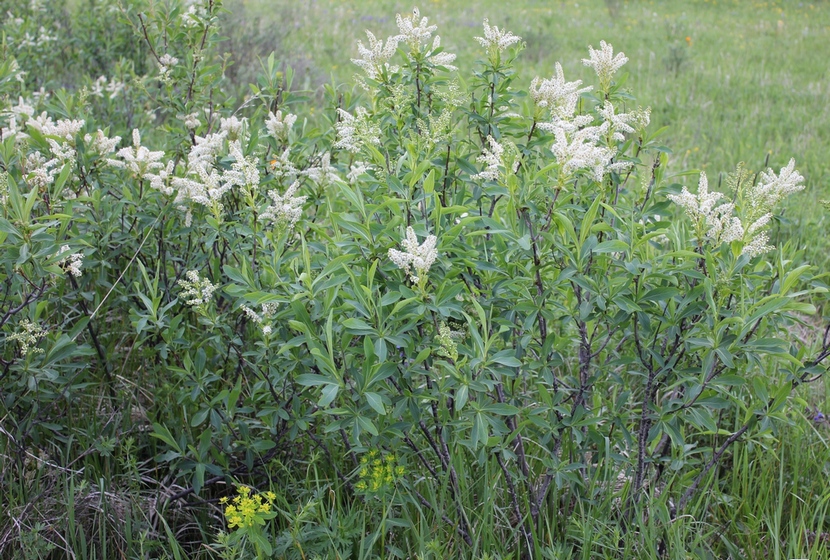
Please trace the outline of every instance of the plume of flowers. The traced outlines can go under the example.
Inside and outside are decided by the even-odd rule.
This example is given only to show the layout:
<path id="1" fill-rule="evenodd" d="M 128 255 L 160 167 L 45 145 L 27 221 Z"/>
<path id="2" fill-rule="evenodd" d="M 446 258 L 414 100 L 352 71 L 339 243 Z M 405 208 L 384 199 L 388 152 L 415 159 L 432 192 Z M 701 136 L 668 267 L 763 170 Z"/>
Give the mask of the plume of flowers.
<path id="1" fill-rule="evenodd" d="M 495 59 L 497 54 L 504 52 L 507 48 L 520 41 L 521 37 L 513 35 L 511 31 L 501 30 L 496 26 L 490 26 L 488 18 L 484 18 L 483 25 L 484 37 L 474 37 L 474 39 L 486 49 L 491 60 Z"/>
<path id="2" fill-rule="evenodd" d="M 471 179 L 480 180 L 498 181 L 501 175 L 503 169 L 508 169 L 514 173 L 517 171 L 520 163 L 518 156 L 518 151 L 513 143 L 508 143 L 503 145 L 495 140 L 492 136 L 488 136 L 489 149 L 485 148 L 482 154 L 477 159 L 478 162 L 486 164 L 486 168 L 479 173 L 471 176 Z"/>
<path id="3" fill-rule="evenodd" d="M 37 343 L 47 333 L 41 326 L 24 318 L 18 325 L 18 331 L 7 335 L 5 339 L 6 342 L 18 342 L 20 346 L 20 352 L 23 357 L 31 353 L 36 354 L 45 352 L 44 350 L 36 347 Z"/>
<path id="4" fill-rule="evenodd" d="M 293 228 L 302 215 L 302 206 L 308 197 L 304 196 L 295 196 L 299 187 L 299 182 L 295 181 L 288 187 L 284 195 L 280 195 L 278 191 L 274 190 L 269 190 L 268 195 L 273 201 L 258 218 L 259 221 L 270 222 L 278 227 Z"/>
<path id="5" fill-rule="evenodd" d="M 376 145 L 380 143 L 380 129 L 378 125 L 373 122 L 367 110 L 362 107 L 357 107 L 354 116 L 342 109 L 337 109 L 339 120 L 335 123 L 338 139 L 334 146 L 355 153 L 359 151 L 362 144 L 365 142 Z"/>
<path id="6" fill-rule="evenodd" d="M 57 257 L 62 257 L 58 260 L 57 264 L 69 272 L 73 277 L 79 277 L 82 275 L 83 253 L 75 253 L 69 254 L 71 249 L 70 249 L 69 245 L 63 245 L 58 252 Z"/>
<path id="7" fill-rule="evenodd" d="M 164 155 L 164 151 L 150 151 L 148 148 L 141 145 L 141 139 L 139 129 L 134 129 L 132 133 L 133 145 L 132 147 L 121 148 L 115 155 L 124 161 L 109 159 L 106 162 L 116 167 L 125 168 L 137 177 L 143 177 L 155 170 L 163 168 L 164 164 L 160 160 Z"/>
<path id="8" fill-rule="evenodd" d="M 580 95 L 592 90 L 591 86 L 580 88 L 582 81 L 566 82 L 561 65 L 557 62 L 555 66 L 555 75 L 548 79 L 542 79 L 537 76 L 532 80 L 529 90 L 530 95 L 538 109 L 550 111 L 551 115 L 556 119 L 568 119 L 572 118 L 576 110 Z"/>
<path id="9" fill-rule="evenodd" d="M 178 283 L 182 290 L 180 296 L 184 301 L 186 305 L 197 308 L 204 308 L 212 299 L 216 286 L 207 279 L 200 278 L 198 270 L 191 270 L 186 272 L 186 278 L 179 279 Z"/>
<path id="10" fill-rule="evenodd" d="M 268 134 L 280 142 L 286 143 L 288 139 L 288 134 L 296 121 L 297 116 L 289 113 L 283 114 L 281 110 L 277 110 L 276 114 L 270 111 L 265 123 Z"/>
<path id="11" fill-rule="evenodd" d="M 390 260 L 409 275 L 411 282 L 421 285 L 426 279 L 428 273 L 438 256 L 438 252 L 436 248 L 437 238 L 433 235 L 429 235 L 422 244 L 418 245 L 418 240 L 413 228 L 409 226 L 406 231 L 406 237 L 402 242 L 403 251 L 389 248 L 388 255 Z"/>
<path id="12" fill-rule="evenodd" d="M 413 52 L 419 51 L 422 44 L 428 42 L 431 37 L 433 32 L 437 30 L 437 26 L 433 25 L 428 25 L 428 17 L 420 18 L 419 8 L 415 7 L 410 15 L 404 17 L 399 14 L 396 15 L 396 21 L 400 34 L 396 39 L 408 44 Z"/>
<path id="13" fill-rule="evenodd" d="M 387 38 L 385 42 L 377 39 L 374 34 L 367 30 L 368 46 L 366 46 L 360 41 L 357 42 L 358 51 L 360 58 L 351 59 L 353 63 L 357 65 L 364 70 L 369 78 L 374 79 L 378 79 L 385 68 L 391 72 L 397 72 L 398 66 L 389 66 L 389 60 L 393 57 L 396 52 L 398 44 L 401 39 L 400 36 L 394 36 Z"/>
<path id="14" fill-rule="evenodd" d="M 599 79 L 602 91 L 607 91 L 612 79 L 614 75 L 629 59 L 621 52 L 614 55 L 612 45 L 601 40 L 599 50 L 595 50 L 592 46 L 589 46 L 589 59 L 583 59 L 583 64 L 593 68 Z"/>

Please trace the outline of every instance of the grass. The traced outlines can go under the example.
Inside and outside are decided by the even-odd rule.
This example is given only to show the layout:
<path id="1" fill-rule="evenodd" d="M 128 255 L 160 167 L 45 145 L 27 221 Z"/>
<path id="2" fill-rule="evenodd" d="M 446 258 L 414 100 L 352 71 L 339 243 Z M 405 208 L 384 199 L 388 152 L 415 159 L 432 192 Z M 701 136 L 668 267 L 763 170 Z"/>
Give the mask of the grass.
<path id="1" fill-rule="evenodd" d="M 605 39 L 628 56 L 629 85 L 642 105 L 652 106 L 652 125 L 670 127 L 664 141 L 674 152 L 669 165 L 675 170 L 698 169 L 706 171 L 711 184 L 742 161 L 757 171 L 767 162 L 777 170 L 794 157 L 808 187 L 790 202 L 781 234 L 806 249 L 806 259 L 825 268 L 830 244 L 814 241 L 828 225 L 828 212 L 819 202 L 830 197 L 830 160 L 826 157 L 830 139 L 830 70 L 825 59 L 830 38 L 830 10 L 825 2 L 713 0 L 626 2 L 621 0 L 549 1 L 528 0 L 467 2 L 434 0 L 422 3 L 420 12 L 438 26 L 446 50 L 458 54 L 458 67 L 469 68 L 480 53 L 473 36 L 480 35 L 483 18 L 522 37 L 527 45 L 519 63 L 520 83 L 527 84 L 535 75 L 550 76 L 556 61 L 561 61 L 567 78 L 590 80 L 590 69 L 579 65 L 589 46 Z M 255 58 L 275 48 L 285 61 L 299 69 L 299 82 L 309 89 L 329 80 L 346 84 L 357 70 L 349 58 L 356 56 L 356 41 L 365 37 L 364 28 L 383 38 L 396 33 L 394 14 L 411 11 L 410 3 L 392 0 L 290 2 L 286 0 L 231 0 L 227 5 L 237 26 L 244 26 L 246 41 L 231 40 L 228 45 L 245 67 L 259 69 Z"/>

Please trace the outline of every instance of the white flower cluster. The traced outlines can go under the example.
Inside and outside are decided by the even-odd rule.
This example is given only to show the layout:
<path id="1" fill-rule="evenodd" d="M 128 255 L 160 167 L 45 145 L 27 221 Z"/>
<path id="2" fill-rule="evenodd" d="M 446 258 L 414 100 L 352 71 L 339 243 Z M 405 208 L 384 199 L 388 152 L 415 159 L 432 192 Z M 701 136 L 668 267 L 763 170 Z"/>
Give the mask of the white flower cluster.
<path id="1" fill-rule="evenodd" d="M 354 116 L 342 109 L 337 109 L 339 120 L 335 123 L 338 139 L 334 146 L 354 153 L 358 152 L 364 142 L 375 145 L 380 144 L 380 128 L 374 122 L 366 109 L 362 107 L 357 107 Z"/>
<path id="2" fill-rule="evenodd" d="M 484 37 L 475 37 L 473 38 L 486 49 L 491 59 L 493 59 L 496 53 L 500 53 L 509 47 L 521 40 L 521 37 L 513 35 L 511 31 L 501 30 L 496 26 L 490 26 L 488 18 L 484 18 L 483 25 Z"/>
<path id="3" fill-rule="evenodd" d="M 777 176 L 771 168 L 760 173 L 757 183 L 749 189 L 745 196 L 748 212 L 752 217 L 761 216 L 770 212 L 778 203 L 789 195 L 804 189 L 804 177 L 795 170 L 795 160 L 791 159 L 787 166 L 783 167 Z"/>
<path id="4" fill-rule="evenodd" d="M 548 79 L 534 78 L 531 83 L 529 93 L 538 109 L 549 110 L 554 119 L 571 119 L 576 110 L 580 95 L 592 90 L 592 86 L 580 88 L 582 81 L 566 82 L 561 65 L 557 62 L 555 66 L 555 75 Z"/>
<path id="5" fill-rule="evenodd" d="M 407 273 L 414 284 L 422 284 L 426 279 L 428 272 L 438 256 L 438 252 L 436 248 L 437 238 L 433 235 L 429 235 L 422 244 L 418 245 L 418 239 L 413 229 L 410 225 L 406 231 L 406 237 L 402 242 L 403 251 L 389 248 L 388 255 L 394 264 Z"/>
<path id="6" fill-rule="evenodd" d="M 67 254 L 71 251 L 69 245 L 63 245 L 60 249 L 56 256 L 61 258 L 57 262 L 57 264 L 69 272 L 73 277 L 79 277 L 82 275 L 83 253 L 77 253 Z"/>
<path id="7" fill-rule="evenodd" d="M 42 189 L 52 184 L 60 169 L 57 165 L 59 161 L 56 157 L 48 160 L 38 152 L 31 152 L 26 158 L 22 166 L 28 184 L 33 187 L 38 189 Z"/>
<path id="8" fill-rule="evenodd" d="M 251 321 L 260 326 L 263 334 L 267 336 L 271 334 L 272 330 L 271 320 L 274 316 L 278 308 L 278 303 L 264 303 L 261 307 L 261 313 L 258 313 L 246 305 L 240 307 Z"/>
<path id="9" fill-rule="evenodd" d="M 192 216 L 188 203 L 193 203 L 207 207 L 217 215 L 223 208 L 221 201 L 223 195 L 235 187 L 245 187 L 254 191 L 259 187 L 261 176 L 255 157 L 244 155 L 242 145 L 247 139 L 247 119 L 240 119 L 232 116 L 227 118 L 221 118 L 219 130 L 203 137 L 195 136 L 195 143 L 188 154 L 185 177 L 172 176 L 173 169 L 171 164 L 156 176 L 147 176 L 152 186 L 169 195 L 175 194 L 174 201 L 180 210 L 186 212 L 185 222 L 189 227 Z M 217 159 L 226 153 L 234 160 L 229 169 L 225 168 L 217 169 Z M 170 186 L 166 186 L 169 179 Z"/>
<path id="10" fill-rule="evenodd" d="M 198 112 L 193 112 L 188 114 L 178 114 L 176 118 L 182 121 L 185 126 L 188 130 L 194 130 L 201 125 Z"/>
<path id="11" fill-rule="evenodd" d="M 34 107 L 20 97 L 17 105 L 2 114 L 9 117 L 9 126 L 0 132 L 4 138 L 13 135 L 18 142 L 24 141 L 28 136 L 23 130 L 24 126 L 37 131 L 44 136 L 49 147 L 49 155 L 45 156 L 39 152 L 30 152 L 22 161 L 22 169 L 28 183 L 35 188 L 42 188 L 51 185 L 65 163 L 73 161 L 76 156 L 75 139 L 85 125 L 85 120 L 60 119 L 56 122 L 45 112 L 35 117 Z"/>
<path id="12" fill-rule="evenodd" d="M 90 91 L 90 95 L 97 97 L 102 98 L 106 95 L 111 100 L 117 97 L 123 90 L 125 86 L 123 82 L 115 80 L 109 80 L 103 75 L 97 78 Z"/>
<path id="13" fill-rule="evenodd" d="M 300 184 L 296 181 L 289 186 L 284 195 L 280 195 L 277 190 L 269 190 L 268 195 L 273 201 L 259 217 L 258 220 L 270 222 L 279 228 L 283 228 L 292 229 L 302 215 L 302 205 L 306 200 L 307 196 L 295 196 Z"/>
<path id="14" fill-rule="evenodd" d="M 179 59 L 167 53 L 166 53 L 160 57 L 158 61 L 159 73 L 159 79 L 162 81 L 168 81 L 173 67 L 179 62 Z"/>
<path id="15" fill-rule="evenodd" d="M 420 12 L 416 6 L 410 15 L 404 17 L 399 14 L 396 15 L 396 21 L 400 34 L 397 38 L 400 41 L 406 42 L 410 47 L 412 51 L 419 51 L 422 44 L 428 42 L 433 32 L 437 30 L 437 26 L 433 25 L 428 25 L 428 17 L 420 18 Z"/>
<path id="16" fill-rule="evenodd" d="M 205 25 L 209 13 L 203 3 L 192 0 L 188 0 L 183 4 L 187 5 L 187 9 L 181 13 L 180 18 L 182 26 L 186 28 L 193 28 Z"/>
<path id="17" fill-rule="evenodd" d="M 288 135 L 298 116 L 289 113 L 283 114 L 280 109 L 275 113 L 270 112 L 265 123 L 268 133 L 279 142 L 287 143 L 288 139 Z"/>
<path id="18" fill-rule="evenodd" d="M 336 182 L 341 180 L 339 176 L 336 168 L 332 166 L 330 161 L 331 155 L 329 152 L 324 152 L 318 161 L 317 165 L 313 165 L 302 171 L 301 174 L 307 177 L 317 185 L 323 185 Z"/>
<path id="19" fill-rule="evenodd" d="M 78 134 L 85 124 L 85 120 L 75 120 L 61 119 L 55 124 L 47 114 L 48 113 L 44 112 L 36 118 L 27 121 L 28 126 L 32 127 L 45 136 L 54 136 L 64 141 L 72 143 L 76 135 Z"/>
<path id="20" fill-rule="evenodd" d="M 56 41 L 58 38 L 56 34 L 51 34 L 44 26 L 40 26 L 35 36 L 31 32 L 27 31 L 21 37 L 9 40 L 9 43 L 13 43 L 17 50 L 45 48 L 48 47 L 48 43 Z"/>
<path id="21" fill-rule="evenodd" d="M 350 170 L 347 175 L 347 179 L 350 184 L 355 184 L 361 175 L 365 174 L 369 171 L 375 168 L 371 165 L 360 161 L 356 161 L 350 166 Z"/>
<path id="22" fill-rule="evenodd" d="M 421 53 L 422 45 L 428 45 L 433 32 L 437 30 L 437 26 L 428 24 L 428 17 L 421 18 L 417 6 L 409 16 L 396 15 L 396 22 L 400 34 L 387 38 L 385 42 L 377 39 L 371 32 L 367 31 L 368 47 L 358 40 L 358 51 L 360 58 L 351 61 L 361 67 L 371 79 L 378 79 L 385 68 L 394 73 L 399 68 L 389 65 L 389 61 L 395 53 L 399 43 L 403 42 L 410 46 L 410 53 Z M 451 64 L 456 58 L 455 54 L 444 52 L 439 52 L 441 43 L 440 36 L 436 35 L 432 41 L 432 45 L 427 47 L 423 55 L 426 60 L 435 66 L 440 66 L 450 70 L 458 69 Z"/>
<path id="23" fill-rule="evenodd" d="M 269 164 L 270 173 L 276 177 L 294 177 L 298 175 L 299 171 L 290 159 L 290 149 L 286 148 L 283 152 L 278 155 L 273 156 Z"/>
<path id="24" fill-rule="evenodd" d="M 0 206 L 4 206 L 7 204 L 9 191 L 8 190 L 8 174 L 5 172 L 0 172 Z"/>
<path id="25" fill-rule="evenodd" d="M 164 164 L 160 160 L 164 155 L 164 151 L 151 151 L 146 147 L 141 145 L 141 137 L 138 129 L 134 129 L 132 133 L 133 146 L 123 148 L 115 154 L 122 160 L 108 159 L 107 163 L 115 167 L 121 168 L 125 168 L 135 177 L 140 178 L 144 178 L 152 174 L 153 171 L 164 168 Z"/>
<path id="26" fill-rule="evenodd" d="M 197 270 L 191 270 L 186 272 L 186 279 L 181 279 L 177 282 L 183 289 L 180 296 L 187 305 L 199 308 L 204 306 L 210 302 L 217 287 L 207 279 L 201 279 Z"/>
<path id="27" fill-rule="evenodd" d="M 100 155 L 108 155 L 114 151 L 121 140 L 121 136 L 116 136 L 112 138 L 107 137 L 101 129 L 98 129 L 95 135 L 87 134 L 84 137 L 84 142 L 89 150 Z"/>
<path id="28" fill-rule="evenodd" d="M 607 121 L 600 126 L 585 126 L 586 120 L 591 121 L 590 115 L 584 121 L 578 117 L 572 122 L 563 121 L 552 123 L 547 127 L 539 124 L 539 127 L 553 132 L 556 139 L 551 149 L 560 166 L 561 177 L 569 177 L 581 170 L 588 170 L 595 181 L 600 182 L 606 171 L 616 171 L 624 168 L 628 163 L 608 163 L 615 154 L 615 150 L 600 144 L 600 141 L 610 128 Z"/>
<path id="29" fill-rule="evenodd" d="M 551 78 L 543 80 L 537 77 L 531 83 L 530 94 L 538 109 L 550 111 L 551 121 L 538 123 L 538 128 L 554 135 L 555 139 L 552 150 L 560 166 L 560 186 L 569 178 L 581 170 L 587 170 L 595 181 L 600 182 L 607 172 L 618 172 L 630 167 L 630 162 L 611 162 L 618 150 L 610 145 L 614 141 L 623 141 L 626 133 L 636 132 L 634 126 L 643 127 L 648 123 L 649 110 L 639 110 L 633 113 L 616 113 L 614 106 L 607 99 L 598 112 L 603 121 L 598 126 L 593 124 L 594 116 L 576 114 L 581 94 L 591 91 L 591 87 L 580 88 L 582 81 L 569 82 L 565 80 L 561 66 L 557 62 L 555 75 Z M 601 83 L 628 60 L 621 52 L 614 57 L 612 48 L 603 41 L 601 51 L 590 49 L 591 59 L 586 59 L 586 63 L 598 69 Z"/>
<path id="30" fill-rule="evenodd" d="M 510 169 L 514 174 L 518 169 L 520 161 L 516 156 L 517 155 L 515 145 L 508 144 L 507 157 L 505 147 L 497 141 L 491 136 L 488 136 L 489 149 L 485 148 L 482 154 L 477 159 L 478 162 L 486 164 L 486 168 L 481 172 L 470 177 L 474 180 L 499 181 L 503 169 Z"/>
<path id="31" fill-rule="evenodd" d="M 392 73 L 398 71 L 398 66 L 390 66 L 388 62 L 393 57 L 396 52 L 399 40 L 399 36 L 388 37 L 386 41 L 379 41 L 371 32 L 367 30 L 368 46 L 364 46 L 362 42 L 358 41 L 357 45 L 360 58 L 355 59 L 351 59 L 353 63 L 362 68 L 366 73 L 368 77 L 374 80 L 378 79 L 385 68 Z"/>
<path id="32" fill-rule="evenodd" d="M 43 349 L 34 347 L 38 342 L 47 332 L 39 325 L 28 320 L 24 319 L 18 324 L 19 330 L 6 336 L 6 342 L 18 342 L 20 345 L 20 352 L 22 356 L 27 356 L 30 352 L 34 354 L 43 353 Z"/>
<path id="33" fill-rule="evenodd" d="M 583 64 L 593 68 L 599 79 L 602 91 L 607 91 L 613 76 L 629 59 L 621 52 L 616 55 L 613 54 L 613 46 L 604 41 L 600 41 L 600 49 L 596 50 L 591 46 L 589 46 L 589 59 L 583 59 Z"/>
<path id="34" fill-rule="evenodd" d="M 722 243 L 735 241 L 743 238 L 744 231 L 739 219 L 732 216 L 735 204 L 729 203 L 717 204 L 724 194 L 718 192 L 709 192 L 706 174 L 702 172 L 699 180 L 698 193 L 694 195 L 684 186 L 679 195 L 668 195 L 669 199 L 683 208 L 686 213 L 692 220 L 699 234 L 703 233 L 707 239 L 717 245 Z"/>
<path id="35" fill-rule="evenodd" d="M 698 235 L 717 245 L 739 241 L 743 242 L 742 253 L 754 258 L 775 248 L 770 244 L 767 232 L 763 230 L 771 220 L 773 207 L 785 197 L 803 189 L 803 177 L 794 169 L 795 163 L 792 159 L 777 175 L 770 169 L 761 173 L 758 182 L 753 185 L 746 181 L 750 185 L 736 195 L 741 204 L 740 208 L 742 216 L 750 225 L 745 228 L 740 217 L 733 215 L 737 209 L 734 203 L 715 204 L 724 196 L 720 192 L 709 192 L 705 173 L 701 173 L 697 195 L 692 195 L 685 186 L 679 195 L 669 195 L 668 198 L 683 208 L 695 225 Z"/>
<path id="36" fill-rule="evenodd" d="M 624 133 L 634 133 L 635 129 L 631 125 L 634 121 L 635 115 L 632 113 L 624 113 L 616 114 L 614 106 L 609 100 L 605 100 L 603 107 L 599 111 L 600 115 L 608 125 L 612 140 L 621 142 L 625 140 Z"/>

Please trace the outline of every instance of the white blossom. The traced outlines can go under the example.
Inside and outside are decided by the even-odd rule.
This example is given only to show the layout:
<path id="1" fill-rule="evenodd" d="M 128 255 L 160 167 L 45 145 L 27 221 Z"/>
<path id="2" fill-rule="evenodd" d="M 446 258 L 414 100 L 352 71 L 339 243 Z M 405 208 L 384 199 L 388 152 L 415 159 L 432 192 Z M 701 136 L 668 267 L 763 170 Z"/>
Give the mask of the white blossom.
<path id="1" fill-rule="evenodd" d="M 186 279 L 179 279 L 178 284 L 184 290 L 179 294 L 186 304 L 193 307 L 202 307 L 210 302 L 215 291 L 216 286 L 207 279 L 200 278 L 198 270 L 191 270 L 185 273 Z"/>
<path id="2" fill-rule="evenodd" d="M 772 168 L 760 173 L 757 184 L 749 189 L 746 197 L 751 216 L 762 215 L 769 212 L 776 204 L 789 195 L 804 189 L 803 181 L 804 177 L 795 170 L 795 160 L 791 159 L 787 165 L 781 169 L 777 176 Z"/>
<path id="3" fill-rule="evenodd" d="M 350 166 L 350 170 L 347 175 L 347 179 L 351 185 L 352 184 L 356 183 L 359 177 L 370 170 L 374 169 L 374 167 L 364 162 L 356 161 Z"/>
<path id="4" fill-rule="evenodd" d="M 78 134 L 85 124 L 85 120 L 76 120 L 60 119 L 56 124 L 44 111 L 41 115 L 34 119 L 27 120 L 27 124 L 33 128 L 39 131 L 46 136 L 53 136 L 58 137 L 63 141 L 73 142 L 76 135 Z"/>
<path id="5" fill-rule="evenodd" d="M 174 167 L 174 160 L 169 160 L 166 165 L 154 174 L 150 173 L 145 175 L 144 178 L 149 181 L 150 187 L 167 195 L 171 195 L 174 193 L 174 189 L 170 186 L 170 182 L 173 177 Z"/>
<path id="6" fill-rule="evenodd" d="M 272 174 L 276 177 L 294 177 L 299 174 L 299 171 L 290 160 L 290 149 L 286 148 L 282 153 L 273 157 L 269 163 L 269 168 Z"/>
<path id="7" fill-rule="evenodd" d="M 477 159 L 478 162 L 486 164 L 487 167 L 481 172 L 470 177 L 474 180 L 482 180 L 497 181 L 500 176 L 500 167 L 502 164 L 502 158 L 504 151 L 503 146 L 495 140 L 491 135 L 487 139 L 490 146 L 489 151 L 486 147 L 482 154 Z"/>
<path id="8" fill-rule="evenodd" d="M 53 182 L 59 171 L 56 165 L 59 161 L 53 158 L 47 161 L 45 157 L 38 152 L 33 152 L 27 156 L 24 166 L 27 182 L 33 187 L 39 189 L 45 188 Z"/>
<path id="9" fill-rule="evenodd" d="M 125 85 L 124 83 L 116 80 L 109 80 L 103 75 L 97 78 L 93 84 L 90 93 L 93 96 L 102 98 L 106 94 L 109 99 L 114 99 L 124 89 Z"/>
<path id="10" fill-rule="evenodd" d="M 581 94 L 592 90 L 591 86 L 580 88 L 582 81 L 566 82 L 561 65 L 557 62 L 555 66 L 555 75 L 547 80 L 536 77 L 532 80 L 529 91 L 531 97 L 538 108 L 550 110 L 551 114 L 558 119 L 569 119 L 573 117 Z"/>
<path id="11" fill-rule="evenodd" d="M 400 37 L 398 36 L 389 37 L 385 41 L 379 41 L 371 32 L 367 30 L 368 46 L 364 46 L 361 40 L 357 42 L 358 51 L 360 58 L 351 59 L 353 63 L 357 65 L 364 70 L 369 78 L 376 79 L 380 76 L 384 68 L 393 73 L 397 71 L 398 67 L 389 65 L 389 60 L 395 55 Z"/>
<path id="12" fill-rule="evenodd" d="M 583 59 L 583 64 L 593 68 L 600 80 L 601 86 L 603 90 L 607 90 L 613 76 L 629 59 L 621 52 L 614 56 L 612 45 L 601 40 L 599 50 L 595 50 L 592 46 L 589 46 L 589 59 Z"/>
<path id="13" fill-rule="evenodd" d="M 745 254 L 752 258 L 770 251 L 775 247 L 768 244 L 769 238 L 767 232 L 762 232 L 757 235 L 749 242 L 745 244 L 741 254 Z"/>
<path id="14" fill-rule="evenodd" d="M 561 167 L 561 173 L 565 176 L 569 176 L 580 170 L 590 170 L 593 180 L 600 182 L 608 167 L 610 161 L 614 154 L 614 150 L 598 144 L 599 140 L 608 129 L 607 122 L 600 126 L 585 126 L 581 128 L 573 122 L 560 121 L 552 124 L 551 128 L 556 140 L 551 149 Z M 582 119 L 577 119 L 575 123 L 584 123 Z"/>
<path id="15" fill-rule="evenodd" d="M 182 121 L 185 126 L 188 130 L 193 130 L 197 128 L 201 125 L 198 112 L 193 112 L 186 115 L 182 114 L 178 114 L 176 118 Z"/>
<path id="16" fill-rule="evenodd" d="M 475 37 L 475 40 L 481 44 L 492 58 L 495 53 L 501 53 L 507 48 L 520 41 L 521 37 L 515 36 L 511 31 L 501 30 L 496 26 L 490 26 L 487 17 L 483 21 L 484 37 Z"/>
<path id="17" fill-rule="evenodd" d="M 432 65 L 443 67 L 448 70 L 452 71 L 457 70 L 457 67 L 451 64 L 456 58 L 456 54 L 445 52 L 447 51 L 436 52 L 440 47 L 440 36 L 435 35 L 432 46 L 426 54 L 426 58 Z"/>
<path id="18" fill-rule="evenodd" d="M 340 181 L 340 178 L 337 173 L 337 169 L 330 164 L 330 153 L 326 151 L 320 158 L 318 165 L 310 167 L 300 173 L 306 176 L 317 185 Z"/>
<path id="19" fill-rule="evenodd" d="M 605 100 L 603 108 L 598 111 L 600 115 L 609 125 L 613 140 L 620 142 L 625 141 L 624 133 L 633 133 L 635 131 L 631 124 L 634 120 L 634 115 L 627 113 L 623 113 L 617 114 L 613 105 L 609 100 Z"/>
<path id="20" fill-rule="evenodd" d="M 133 145 L 132 147 L 121 148 L 115 155 L 124 161 L 109 159 L 106 162 L 116 167 L 125 168 L 129 171 L 136 177 L 142 177 L 157 169 L 161 169 L 165 166 L 160 160 L 164 155 L 164 151 L 150 151 L 147 147 L 141 146 L 141 139 L 139 129 L 134 129 L 132 133 Z"/>
<path id="21" fill-rule="evenodd" d="M 164 81 L 169 79 L 172 67 L 176 65 L 180 60 L 167 53 L 162 56 L 158 59 L 159 74 L 159 78 Z"/>
<path id="22" fill-rule="evenodd" d="M 102 130 L 98 129 L 94 136 L 90 134 L 86 134 L 84 137 L 84 141 L 89 150 L 100 155 L 106 155 L 112 153 L 116 148 L 121 139 L 120 135 L 109 139 Z"/>
<path id="23" fill-rule="evenodd" d="M 396 15 L 396 21 L 400 34 L 397 38 L 400 41 L 406 42 L 410 47 L 412 51 L 419 51 L 422 44 L 425 44 L 430 38 L 433 32 L 437 30 L 437 26 L 433 25 L 428 25 L 428 17 L 420 18 L 420 12 L 416 6 L 409 16 L 404 17 L 399 14 Z"/>
<path id="24" fill-rule="evenodd" d="M 38 342 L 46 333 L 46 332 L 39 324 L 33 323 L 27 319 L 23 319 L 18 325 L 19 331 L 6 335 L 5 342 L 18 342 L 20 345 L 20 352 L 22 356 L 27 356 L 30 352 L 34 354 L 43 353 L 43 349 L 34 347 Z"/>
<path id="25" fill-rule="evenodd" d="M 281 142 L 286 142 L 288 138 L 288 134 L 296 121 L 297 116 L 293 114 L 287 113 L 284 116 L 282 112 L 280 109 L 275 113 L 270 112 L 265 122 L 266 128 L 270 136 Z"/>
<path id="26" fill-rule="evenodd" d="M 227 118 L 220 118 L 220 131 L 226 133 L 229 141 L 240 139 L 242 139 L 244 131 L 247 127 L 247 118 L 238 119 L 236 116 L 231 116 Z"/>
<path id="27" fill-rule="evenodd" d="M 231 165 L 231 169 L 224 171 L 222 177 L 225 182 L 232 185 L 247 187 L 258 187 L 260 183 L 260 174 L 255 160 L 251 157 L 247 157 L 242 153 L 240 141 L 229 142 L 229 154 L 236 160 Z"/>
<path id="28" fill-rule="evenodd" d="M 439 255 L 436 248 L 437 238 L 433 235 L 429 235 L 422 244 L 418 245 L 418 239 L 413 229 L 410 225 L 406 231 L 406 237 L 402 242 L 403 251 L 389 248 L 388 255 L 393 263 L 408 274 L 413 284 L 420 284 L 426 280 L 428 272 Z"/>
<path id="29" fill-rule="evenodd" d="M 245 305 L 241 305 L 240 308 L 250 320 L 259 326 L 263 334 L 267 336 L 272 333 L 272 326 L 269 321 L 275 314 L 278 308 L 278 303 L 264 303 L 261 307 L 261 313 L 258 313 L 251 308 Z"/>
<path id="30" fill-rule="evenodd" d="M 339 120 L 335 123 L 338 139 L 334 146 L 355 153 L 359 151 L 362 144 L 365 142 L 376 145 L 380 143 L 380 129 L 378 125 L 374 123 L 366 109 L 362 107 L 357 107 L 354 116 L 342 109 L 337 109 Z"/>
<path id="31" fill-rule="evenodd" d="M 273 201 L 259 217 L 258 220 L 272 223 L 277 227 L 293 228 L 302 215 L 302 206 L 308 197 L 304 196 L 295 196 L 300 184 L 296 181 L 289 186 L 284 195 L 280 195 L 278 191 L 274 190 L 270 190 L 268 196 Z"/>
<path id="32" fill-rule="evenodd" d="M 57 264 L 66 270 L 75 277 L 80 277 L 82 273 L 81 269 L 83 262 L 84 254 L 79 252 L 77 253 L 67 254 L 71 251 L 69 245 L 63 245 L 56 256 L 61 257 Z"/>

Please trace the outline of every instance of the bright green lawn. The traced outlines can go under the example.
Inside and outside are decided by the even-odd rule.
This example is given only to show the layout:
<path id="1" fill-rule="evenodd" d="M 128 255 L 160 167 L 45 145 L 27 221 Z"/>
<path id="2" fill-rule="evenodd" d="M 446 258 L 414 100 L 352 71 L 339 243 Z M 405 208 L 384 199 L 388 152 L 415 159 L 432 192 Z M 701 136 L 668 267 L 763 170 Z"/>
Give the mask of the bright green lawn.
<path id="1" fill-rule="evenodd" d="M 420 3 L 421 14 L 437 25 L 447 51 L 458 54 L 458 67 L 470 67 L 481 49 L 472 37 L 480 35 L 482 18 L 522 36 L 528 45 L 517 68 L 526 83 L 535 75 L 550 76 L 555 62 L 561 61 L 567 78 L 590 80 L 590 70 L 581 64 L 589 46 L 605 39 L 628 56 L 629 86 L 641 104 L 653 107 L 652 124 L 671 127 L 664 141 L 674 150 L 673 169 L 705 169 L 714 185 L 718 174 L 731 171 L 740 160 L 756 170 L 762 167 L 766 157 L 776 170 L 795 156 L 800 171 L 806 176 L 807 190 L 792 201 L 786 215 L 794 222 L 787 228 L 816 264 L 825 265 L 830 243 L 815 244 L 826 226 L 828 212 L 817 203 L 830 195 L 830 2 L 715 0 L 624 2 L 619 0 L 541 1 L 528 0 L 460 2 L 434 0 Z M 260 49 L 277 49 L 311 87 L 331 78 L 341 83 L 349 82 L 357 68 L 348 59 L 357 55 L 355 45 L 368 28 L 381 38 L 397 33 L 394 14 L 411 10 L 411 3 L 392 0 L 294 2 L 290 0 L 228 0 L 233 19 L 247 27 L 258 21 Z M 245 64 L 246 52 L 233 53 Z"/>

